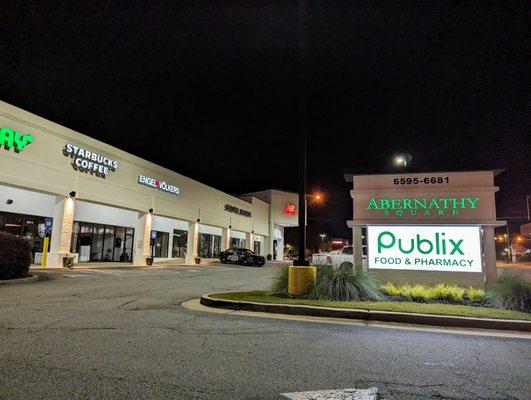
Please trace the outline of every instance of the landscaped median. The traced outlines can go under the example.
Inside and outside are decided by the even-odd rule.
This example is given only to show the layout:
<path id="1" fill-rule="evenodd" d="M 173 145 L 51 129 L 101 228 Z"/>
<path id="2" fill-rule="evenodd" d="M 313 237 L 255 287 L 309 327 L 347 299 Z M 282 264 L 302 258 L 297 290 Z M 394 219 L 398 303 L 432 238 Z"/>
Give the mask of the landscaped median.
<path id="1" fill-rule="evenodd" d="M 372 321 L 407 323 L 439 326 L 489 329 L 512 330 L 531 332 L 531 314 L 523 312 L 486 307 L 433 303 L 424 303 L 401 301 L 340 301 L 312 300 L 279 296 L 267 291 L 216 293 L 202 296 L 200 303 L 206 306 L 228 309 L 285 314 L 324 317 L 354 319 Z"/>

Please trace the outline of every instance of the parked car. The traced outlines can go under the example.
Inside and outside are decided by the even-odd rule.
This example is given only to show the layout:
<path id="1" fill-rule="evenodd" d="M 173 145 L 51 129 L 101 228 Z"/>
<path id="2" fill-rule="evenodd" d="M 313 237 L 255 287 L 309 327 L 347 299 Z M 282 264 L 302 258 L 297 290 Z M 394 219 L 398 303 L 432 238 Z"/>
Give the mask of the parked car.
<path id="1" fill-rule="evenodd" d="M 263 266 L 265 263 L 265 259 L 263 256 L 256 254 L 249 249 L 233 247 L 221 252 L 220 253 L 220 261 L 223 263 L 237 263 L 243 265 L 250 265 Z"/>

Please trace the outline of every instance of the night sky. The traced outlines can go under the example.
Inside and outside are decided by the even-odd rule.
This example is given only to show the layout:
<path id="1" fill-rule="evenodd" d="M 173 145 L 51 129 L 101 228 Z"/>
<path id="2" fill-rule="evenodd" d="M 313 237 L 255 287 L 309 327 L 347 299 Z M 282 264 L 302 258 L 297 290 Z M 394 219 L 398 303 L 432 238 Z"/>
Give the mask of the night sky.
<path id="1" fill-rule="evenodd" d="M 235 195 L 269 187 L 297 191 L 297 149 L 298 9 L 296 1 L 193 1 L 181 2 L 52 2 L 14 1 L 2 6 L 0 57 L 0 95 L 2 100 Z M 516 217 L 526 215 L 526 194 L 530 194 L 528 90 L 530 65 L 526 2 L 501 2 L 311 1 L 307 6 L 304 28 L 308 146 L 308 189 L 324 191 L 327 203 L 309 209 L 310 236 L 322 231 L 334 236 L 349 236 L 345 221 L 352 217 L 351 204 L 343 173 L 348 168 L 371 171 L 387 169 L 393 153 L 403 150 L 413 155 L 412 168 L 432 169 L 507 168 L 499 178 L 498 215 Z"/>

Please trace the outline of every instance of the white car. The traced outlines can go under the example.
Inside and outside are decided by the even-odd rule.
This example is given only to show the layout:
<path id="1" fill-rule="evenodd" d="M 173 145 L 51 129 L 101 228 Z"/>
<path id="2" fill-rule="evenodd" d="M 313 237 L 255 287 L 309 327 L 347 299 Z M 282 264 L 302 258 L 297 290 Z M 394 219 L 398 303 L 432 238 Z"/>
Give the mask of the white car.
<path id="1" fill-rule="evenodd" d="M 324 253 L 317 253 L 312 255 L 312 265 L 331 265 L 335 268 L 338 268 L 341 263 L 346 261 L 347 262 L 353 263 L 353 246 L 346 246 L 340 251 L 336 251 Z"/>
<path id="2" fill-rule="evenodd" d="M 353 251 L 353 247 L 354 246 L 351 245 L 343 247 L 341 251 L 335 251 L 323 253 L 317 253 L 312 255 L 312 265 L 332 265 L 335 270 L 344 262 L 349 262 L 354 264 Z M 366 267 L 367 259 L 365 253 L 366 249 L 364 245 L 363 247 L 364 254 L 362 256 L 362 263 L 363 267 Z"/>

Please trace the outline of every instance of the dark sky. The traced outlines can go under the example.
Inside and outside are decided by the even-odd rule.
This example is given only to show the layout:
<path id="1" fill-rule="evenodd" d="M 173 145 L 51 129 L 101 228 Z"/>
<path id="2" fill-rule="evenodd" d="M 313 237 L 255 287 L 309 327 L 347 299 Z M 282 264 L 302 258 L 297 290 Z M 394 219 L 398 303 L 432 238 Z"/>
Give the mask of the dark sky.
<path id="1" fill-rule="evenodd" d="M 272 187 L 296 191 L 298 10 L 296 1 L 196 1 L 180 2 L 49 2 L 18 1 L 2 7 L 0 55 L 0 95 L 3 100 L 232 194 Z M 407 151 L 414 156 L 412 168 L 507 168 L 499 180 L 498 215 L 509 216 L 525 215 L 525 195 L 530 193 L 528 92 L 529 52 L 528 8 L 525 2 L 312 1 L 307 7 L 304 30 L 309 171 L 309 188 L 323 190 L 330 202 L 310 210 L 311 226 L 334 235 L 347 235 L 345 220 L 352 216 L 347 184 L 343 180 L 343 168 L 384 169 L 395 151 Z"/>

